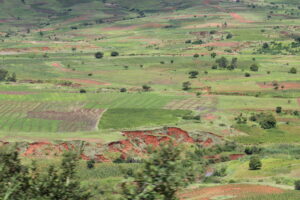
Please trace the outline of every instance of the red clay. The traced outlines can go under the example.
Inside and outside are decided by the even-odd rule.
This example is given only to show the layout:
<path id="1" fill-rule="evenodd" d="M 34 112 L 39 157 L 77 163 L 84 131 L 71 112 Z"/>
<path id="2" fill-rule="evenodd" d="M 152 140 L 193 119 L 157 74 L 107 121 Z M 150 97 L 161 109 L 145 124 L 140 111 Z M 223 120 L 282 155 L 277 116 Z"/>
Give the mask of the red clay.
<path id="1" fill-rule="evenodd" d="M 187 199 L 202 200 L 212 200 L 217 198 L 221 196 L 234 196 L 237 198 L 246 197 L 261 194 L 277 194 L 285 192 L 282 189 L 269 186 L 258 185 L 254 185 L 248 184 L 250 185 L 242 184 L 232 184 L 230 185 L 226 185 L 197 189 L 180 194 L 179 196 L 181 200 Z"/>
<path id="2" fill-rule="evenodd" d="M 230 13 L 230 14 L 233 18 L 241 23 L 252 23 L 255 21 L 251 21 L 247 20 L 243 17 L 236 13 Z"/>
<path id="3" fill-rule="evenodd" d="M 296 89 L 300 89 L 300 82 L 278 82 L 278 90 L 283 90 Z M 258 83 L 257 83 L 261 88 L 270 89 L 275 87 L 272 82 L 264 83 L 260 83 L 262 82 Z"/>
<path id="4" fill-rule="evenodd" d="M 229 155 L 230 160 L 238 160 L 238 159 L 243 157 L 246 155 L 244 154 L 233 154 Z"/>

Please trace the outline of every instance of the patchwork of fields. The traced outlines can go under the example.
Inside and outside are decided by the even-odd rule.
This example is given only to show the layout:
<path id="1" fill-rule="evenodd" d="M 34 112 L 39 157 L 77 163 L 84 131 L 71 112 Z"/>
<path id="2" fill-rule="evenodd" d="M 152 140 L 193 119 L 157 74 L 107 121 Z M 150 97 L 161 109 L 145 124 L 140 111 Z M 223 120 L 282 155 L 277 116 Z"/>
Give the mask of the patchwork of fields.
<path id="1" fill-rule="evenodd" d="M 262 148 L 279 150 L 271 145 L 295 145 L 296 150 L 300 144 L 300 10 L 298 0 L 196 0 L 78 0 L 74 1 L 64 0 L 0 0 L 0 146 L 7 142 L 47 144 L 47 149 L 54 141 L 84 141 L 99 150 L 100 162 L 112 161 L 122 154 L 122 148 L 128 148 L 126 153 L 130 156 L 139 157 L 144 150 L 136 154 L 136 150 L 150 144 L 144 141 L 161 141 L 161 135 L 150 134 L 149 138 L 140 137 L 125 139 L 124 131 L 149 130 L 158 130 L 174 127 L 187 132 L 196 144 L 208 147 L 230 141 L 242 146 L 229 154 L 244 155 L 238 160 L 228 161 L 227 175 L 219 179 L 210 181 L 224 184 L 236 182 L 241 184 L 233 185 L 189 188 L 190 192 L 179 192 L 180 199 L 237 199 L 242 200 L 263 199 L 299 199 L 299 194 L 286 190 L 273 187 L 276 181 L 290 189 L 294 180 L 299 174 L 299 156 L 280 151 L 273 155 L 269 151 L 261 155 L 265 167 L 261 171 L 250 173 L 247 167 L 250 157 L 241 149 L 254 145 Z M 97 163 L 97 167 L 91 171 L 85 171 L 83 160 L 80 164 L 80 176 L 85 185 L 94 187 L 99 178 L 103 179 L 103 193 L 107 199 L 116 199 L 118 195 L 115 188 L 111 189 L 109 185 L 117 185 L 122 179 L 124 169 L 139 167 L 139 163 Z M 270 116 L 276 121 L 276 126 L 264 129 L 259 117 Z M 222 165 L 217 158 L 222 154 L 218 155 L 209 155 L 211 160 L 207 168 L 216 169 Z M 49 163 L 56 163 L 56 156 L 41 155 Z M 115 152 L 107 150 L 112 142 L 115 146 Z M 249 186 L 243 184 L 248 182 L 256 184 Z M 248 194 L 258 191 L 257 196 Z M 257 186 L 264 183 L 271 186 Z M 103 154 L 111 159 L 103 159 Z M 12 80 L 15 73 L 17 80 Z M 273 167 L 282 164 L 281 168 Z M 287 166 L 289 171 L 282 168 Z"/>

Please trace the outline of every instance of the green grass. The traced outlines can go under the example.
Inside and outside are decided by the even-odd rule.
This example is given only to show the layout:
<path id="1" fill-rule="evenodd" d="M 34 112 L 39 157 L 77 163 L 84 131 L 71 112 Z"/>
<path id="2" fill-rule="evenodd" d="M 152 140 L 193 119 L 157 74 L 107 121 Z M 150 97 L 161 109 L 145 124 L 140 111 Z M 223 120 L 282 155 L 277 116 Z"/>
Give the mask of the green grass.
<path id="1" fill-rule="evenodd" d="M 177 110 L 173 110 L 151 109 L 126 109 L 120 108 L 122 109 L 110 109 L 106 111 L 101 120 L 99 126 L 100 129 L 116 129 L 133 128 L 151 126 L 173 125 L 181 119 L 179 118 L 187 114 L 191 113 L 191 111 Z"/>
<path id="2" fill-rule="evenodd" d="M 240 198 L 236 199 L 239 200 L 296 200 L 300 199 L 300 192 L 298 191 L 288 191 L 281 194 L 277 194 L 259 195 L 254 195 L 250 197 Z"/>

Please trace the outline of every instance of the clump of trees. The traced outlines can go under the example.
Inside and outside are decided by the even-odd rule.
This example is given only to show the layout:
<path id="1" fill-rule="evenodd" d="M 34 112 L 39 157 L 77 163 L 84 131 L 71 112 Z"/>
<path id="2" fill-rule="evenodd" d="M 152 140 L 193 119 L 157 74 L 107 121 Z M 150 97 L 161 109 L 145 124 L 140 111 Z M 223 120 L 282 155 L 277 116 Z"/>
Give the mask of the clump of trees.
<path id="1" fill-rule="evenodd" d="M 182 147 L 176 146 L 171 143 L 166 144 L 162 145 L 158 149 L 154 150 L 149 150 L 151 154 L 149 159 L 145 160 L 141 169 L 136 171 L 131 171 L 128 174 L 128 180 L 122 186 L 122 188 L 124 199 L 133 200 L 131 199 L 140 200 L 155 200 L 159 199 L 164 200 L 177 200 L 176 194 L 179 189 L 186 186 L 195 180 L 196 170 L 194 163 L 186 157 Z"/>
<path id="2" fill-rule="evenodd" d="M 16 74 L 16 73 L 9 74 L 9 73 L 8 71 L 4 69 L 0 69 L 0 81 L 4 81 L 15 82 L 17 81 Z"/>
<path id="3" fill-rule="evenodd" d="M 77 164 L 78 158 L 77 154 L 69 152 L 70 153 L 65 153 L 61 162 L 60 166 L 50 165 L 45 173 L 40 173 L 35 163 L 28 166 L 23 165 L 20 160 L 17 151 L 5 150 L 0 149 L 0 199 L 11 200 L 38 199 L 57 199 L 66 200 L 70 199 L 87 200 L 91 198 L 91 194 L 83 189 L 80 185 L 75 172 Z"/>
<path id="4" fill-rule="evenodd" d="M 254 122 L 258 122 L 261 127 L 261 128 L 266 129 L 268 129 L 275 128 L 277 123 L 276 118 L 270 113 L 260 113 L 258 114 L 252 114 L 249 119 Z"/>
<path id="5" fill-rule="evenodd" d="M 215 67 L 213 67 L 213 69 L 217 67 L 221 68 L 219 69 L 224 69 L 233 70 L 237 68 L 238 66 L 238 62 L 237 64 L 238 59 L 236 58 L 232 58 L 231 62 L 229 61 L 228 60 L 226 57 L 222 57 L 218 59 L 217 58 L 216 63 L 219 65 Z M 214 56 L 216 55 L 212 55 L 210 56 Z"/>

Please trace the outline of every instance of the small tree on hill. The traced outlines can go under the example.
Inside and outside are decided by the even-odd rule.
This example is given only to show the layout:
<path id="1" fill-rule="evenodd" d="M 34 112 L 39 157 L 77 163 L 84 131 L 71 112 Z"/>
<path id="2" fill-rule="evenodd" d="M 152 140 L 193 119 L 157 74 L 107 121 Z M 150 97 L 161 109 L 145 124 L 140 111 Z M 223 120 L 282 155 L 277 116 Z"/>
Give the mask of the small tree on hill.
<path id="1" fill-rule="evenodd" d="M 262 163 L 259 157 L 257 156 L 252 156 L 249 163 L 249 169 L 252 170 L 257 170 L 261 169 L 262 165 Z"/>
<path id="2" fill-rule="evenodd" d="M 131 172 L 129 176 L 131 177 L 132 181 L 128 181 L 122 185 L 124 199 L 131 200 L 177 200 L 176 194 L 179 188 L 186 186 L 190 183 L 195 179 L 195 168 L 193 162 L 185 157 L 182 147 L 176 146 L 171 143 L 163 145 L 158 149 L 153 151 L 149 158 L 144 162 L 143 166 L 140 170 Z"/>

